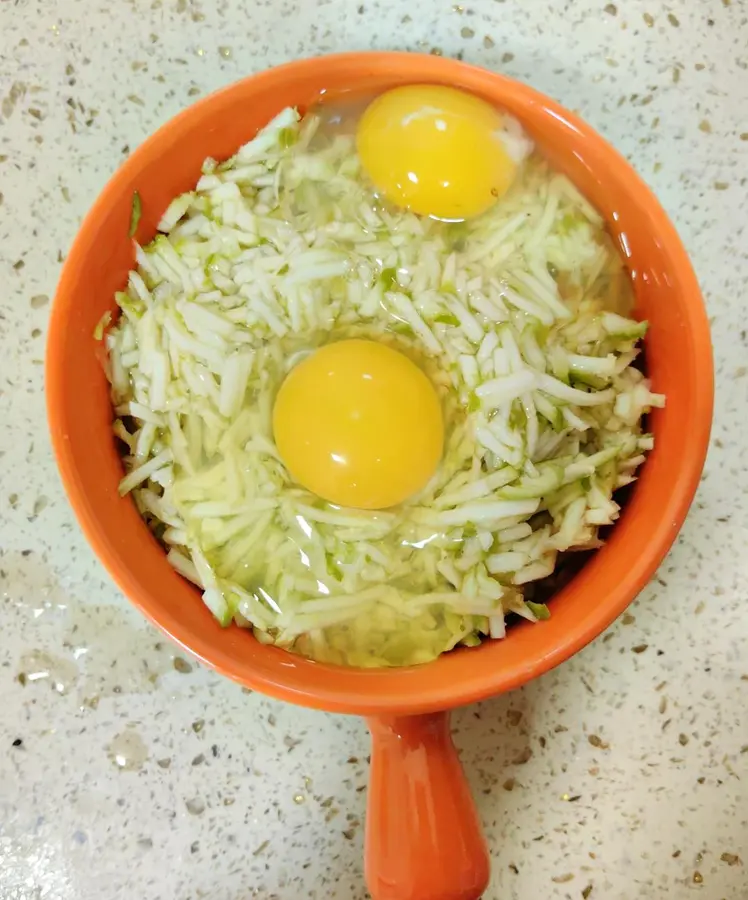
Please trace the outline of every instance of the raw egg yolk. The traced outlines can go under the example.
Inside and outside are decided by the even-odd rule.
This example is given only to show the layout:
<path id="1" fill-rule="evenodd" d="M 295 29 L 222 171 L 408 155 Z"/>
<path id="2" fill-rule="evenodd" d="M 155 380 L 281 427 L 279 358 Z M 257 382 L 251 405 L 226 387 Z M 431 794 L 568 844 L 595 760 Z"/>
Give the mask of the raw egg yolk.
<path id="1" fill-rule="evenodd" d="M 442 455 L 444 435 L 441 406 L 435 388 L 424 372 L 403 354 L 383 344 L 365 340 L 343 340 L 317 350 L 291 370 L 280 387 L 273 410 L 273 430 L 277 448 L 292 477 L 305 488 L 332 504 L 363 509 L 381 509 L 397 505 L 424 488 L 434 473 Z"/>
<path id="2" fill-rule="evenodd" d="M 448 220 L 462 220 L 482 214 L 509 188 L 516 171 L 516 165 L 508 153 L 502 137 L 503 122 L 500 113 L 482 99 L 453 88 L 433 85 L 414 85 L 394 89 L 379 96 L 365 110 L 357 128 L 357 148 L 361 164 L 376 188 L 394 205 L 409 209 L 418 214 Z"/>

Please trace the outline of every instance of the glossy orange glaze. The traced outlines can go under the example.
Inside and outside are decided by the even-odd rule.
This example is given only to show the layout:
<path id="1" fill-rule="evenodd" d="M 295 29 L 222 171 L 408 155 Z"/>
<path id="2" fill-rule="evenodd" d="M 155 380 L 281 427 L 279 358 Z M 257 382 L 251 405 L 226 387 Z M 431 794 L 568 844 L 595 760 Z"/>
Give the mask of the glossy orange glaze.
<path id="1" fill-rule="evenodd" d="M 156 624 L 205 663 L 248 687 L 306 706 L 369 716 L 401 717 L 447 709 L 515 688 L 568 658 L 606 628 L 646 584 L 674 540 L 696 490 L 705 456 L 712 414 L 713 372 L 708 324 L 698 285 L 686 254 L 664 211 L 627 162 L 587 125 L 553 101 L 508 78 L 444 58 L 394 53 L 366 53 L 305 60 L 255 75 L 197 103 L 165 125 L 127 160 L 104 190 L 83 224 L 63 270 L 50 321 L 46 375 L 50 429 L 64 486 L 89 542 L 126 595 Z M 635 284 L 637 314 L 651 322 L 646 344 L 648 372 L 657 391 L 667 394 L 667 406 L 650 417 L 657 443 L 607 544 L 553 600 L 550 621 L 512 628 L 506 640 L 452 652 L 421 668 L 356 671 L 319 664 L 257 642 L 240 628 L 221 629 L 193 587 L 174 572 L 130 499 L 120 499 L 116 488 L 123 471 L 110 431 L 112 411 L 92 332 L 105 310 L 115 310 L 114 299 L 135 259 L 127 235 L 134 190 L 144 203 L 137 239 L 148 241 L 171 198 L 195 185 L 204 157 L 226 158 L 285 105 L 307 106 L 320 96 L 353 89 L 370 94 L 412 82 L 453 85 L 472 92 L 516 116 L 557 168 L 566 173 L 607 219 L 626 256 Z M 486 872 L 486 855 L 444 723 L 428 717 L 374 725 L 373 787 L 368 827 L 367 873 L 376 900 L 438 900 L 477 897 Z M 419 784 L 417 814 L 401 829 L 390 813 L 393 783 L 410 792 Z M 437 885 L 435 857 L 453 852 L 455 839 L 465 847 L 452 879 Z"/>
<path id="2" fill-rule="evenodd" d="M 374 718 L 368 721 L 373 740 L 367 827 L 366 877 L 370 892 L 376 900 L 474 900 L 482 895 L 487 885 L 490 872 L 488 853 L 476 812 L 451 736 L 448 713 L 433 713 L 420 716 Z"/>

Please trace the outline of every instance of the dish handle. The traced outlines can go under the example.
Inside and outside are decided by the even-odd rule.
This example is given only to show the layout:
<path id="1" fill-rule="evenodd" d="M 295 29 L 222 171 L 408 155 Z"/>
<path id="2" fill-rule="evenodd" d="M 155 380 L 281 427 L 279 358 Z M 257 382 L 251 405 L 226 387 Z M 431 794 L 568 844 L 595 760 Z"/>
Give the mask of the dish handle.
<path id="1" fill-rule="evenodd" d="M 365 876 L 373 900 L 478 900 L 486 888 L 490 872 L 489 856 L 473 800 L 450 734 L 449 712 L 417 716 L 372 718 L 367 721 L 372 737 L 372 758 L 366 832 Z"/>

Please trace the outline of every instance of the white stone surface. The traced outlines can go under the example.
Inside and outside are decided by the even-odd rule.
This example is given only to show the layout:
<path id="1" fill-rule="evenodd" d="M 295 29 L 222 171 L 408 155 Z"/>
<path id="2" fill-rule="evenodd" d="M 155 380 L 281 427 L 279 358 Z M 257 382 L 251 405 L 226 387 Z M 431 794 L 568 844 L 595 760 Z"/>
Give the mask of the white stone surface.
<path id="1" fill-rule="evenodd" d="M 455 731 L 491 844 L 494 869 L 488 900 L 686 898 L 744 900 L 748 895 L 748 604 L 747 328 L 748 8 L 744 0 L 618 0 L 617 6 L 591 0 L 465 0 L 464 8 L 445 1 L 301 0 L 5 0 L 0 3 L 0 474 L 0 897 L 4 900 L 229 900 L 318 897 L 357 900 L 366 896 L 361 869 L 367 745 L 363 723 L 271 703 L 193 665 L 189 673 L 174 669 L 174 651 L 117 593 L 76 529 L 51 460 L 45 422 L 42 363 L 46 322 L 60 267 L 82 216 L 126 152 L 193 99 L 253 71 L 302 55 L 356 48 L 439 49 L 527 81 L 578 111 L 628 156 L 655 190 L 679 227 L 700 276 L 712 320 L 717 371 L 717 405 L 711 452 L 696 504 L 670 557 L 627 615 L 577 658 L 527 688 L 455 714 Z"/>

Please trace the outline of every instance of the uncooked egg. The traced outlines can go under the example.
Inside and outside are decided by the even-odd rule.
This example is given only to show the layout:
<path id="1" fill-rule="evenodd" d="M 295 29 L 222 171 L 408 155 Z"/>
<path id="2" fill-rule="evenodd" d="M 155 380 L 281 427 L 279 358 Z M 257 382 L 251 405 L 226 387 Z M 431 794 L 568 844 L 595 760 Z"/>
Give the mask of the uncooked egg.
<path id="1" fill-rule="evenodd" d="M 278 391 L 273 411 L 273 431 L 277 448 L 293 480 L 323 499 L 336 505 L 373 510 L 395 506 L 422 490 L 434 474 L 443 452 L 444 428 L 440 399 L 428 376 L 408 357 L 389 346 L 372 341 L 356 339 L 335 342 L 313 352 L 289 372 Z"/>
<path id="2" fill-rule="evenodd" d="M 461 220 L 474 217 L 488 210 L 509 188 L 529 142 L 519 133 L 517 123 L 478 97 L 450 87 L 435 85 L 415 85 L 396 88 L 377 97 L 366 109 L 358 125 L 356 140 L 360 162 L 375 188 L 391 203 L 422 215 L 448 220 Z"/>

